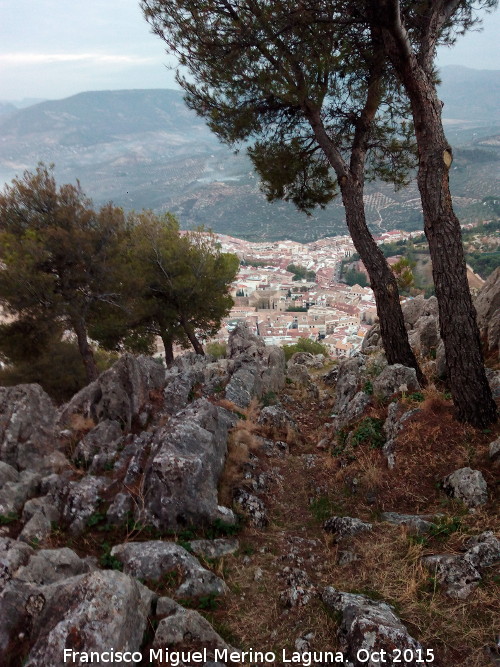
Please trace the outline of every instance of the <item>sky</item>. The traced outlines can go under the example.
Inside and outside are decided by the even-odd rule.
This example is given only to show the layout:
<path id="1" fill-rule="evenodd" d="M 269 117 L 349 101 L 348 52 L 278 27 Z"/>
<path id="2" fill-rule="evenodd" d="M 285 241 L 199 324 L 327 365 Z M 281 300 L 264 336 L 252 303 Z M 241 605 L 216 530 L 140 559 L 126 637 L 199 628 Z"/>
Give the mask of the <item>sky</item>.
<path id="1" fill-rule="evenodd" d="M 138 0 L 0 0 L 0 101 L 20 101 L 27 98 L 44 99 L 60 99 L 83 91 L 98 90 L 145 88 L 172 88 L 176 86 L 171 66 L 175 64 L 165 53 L 163 42 L 152 33 L 141 12 Z M 500 11 L 485 17 L 483 32 L 468 33 L 452 49 L 442 49 L 438 55 L 438 66 L 459 65 L 481 69 L 500 69 L 498 38 L 500 31 Z"/>

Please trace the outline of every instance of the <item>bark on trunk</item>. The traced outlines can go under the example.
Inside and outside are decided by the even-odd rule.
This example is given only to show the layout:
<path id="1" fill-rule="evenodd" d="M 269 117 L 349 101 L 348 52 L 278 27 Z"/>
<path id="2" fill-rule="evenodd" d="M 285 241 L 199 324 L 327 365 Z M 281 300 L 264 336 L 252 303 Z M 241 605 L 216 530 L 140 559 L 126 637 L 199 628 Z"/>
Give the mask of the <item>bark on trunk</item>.
<path id="1" fill-rule="evenodd" d="M 409 343 L 400 302 L 396 279 L 383 254 L 373 238 L 366 224 L 363 196 L 363 186 L 352 179 L 347 178 L 340 183 L 347 224 L 353 243 L 365 266 L 370 278 L 370 282 L 375 298 L 379 320 L 382 340 L 388 363 L 393 364 L 402 364 L 409 367 L 415 368 L 419 382 L 425 385 L 425 379 L 419 367 L 418 363 Z"/>
<path id="2" fill-rule="evenodd" d="M 72 326 L 77 337 L 78 347 L 85 369 L 88 383 L 92 382 L 98 377 L 99 373 L 95 361 L 92 349 L 88 342 L 86 325 L 83 319 L 77 315 L 72 317 Z"/>
<path id="3" fill-rule="evenodd" d="M 476 314 L 468 284 L 459 220 L 454 213 L 449 186 L 449 170 L 452 160 L 452 151 L 445 137 L 441 115 L 442 106 L 431 78 L 419 64 L 411 51 L 405 51 L 403 41 L 398 41 L 390 31 L 385 32 L 385 41 L 388 54 L 407 93 L 411 104 L 418 149 L 418 185 L 421 197 L 424 221 L 424 230 L 428 241 L 432 263 L 434 284 L 439 307 L 440 332 L 444 344 L 449 383 L 458 419 L 483 429 L 497 420 L 497 409 L 487 380 L 481 351 L 480 336 L 476 320 Z"/>
<path id="4" fill-rule="evenodd" d="M 202 346 L 200 342 L 197 338 L 191 325 L 183 319 L 181 319 L 181 325 L 186 334 L 196 353 L 203 356 L 205 354 Z"/>
<path id="5" fill-rule="evenodd" d="M 174 359 L 173 346 L 173 340 L 172 336 L 165 332 L 162 332 L 160 335 L 164 348 L 165 354 L 165 362 L 168 367 L 173 363 Z"/>
<path id="6" fill-rule="evenodd" d="M 389 364 L 401 364 L 415 369 L 419 382 L 424 385 L 426 381 L 409 343 L 400 302 L 396 279 L 383 254 L 373 238 L 367 226 L 363 199 L 366 150 L 365 144 L 370 132 L 370 121 L 365 117 L 359 127 L 358 138 L 351 154 L 351 164 L 355 164 L 354 172 L 347 166 L 327 134 L 318 109 L 311 109 L 306 113 L 317 140 L 337 176 L 344 206 L 347 224 L 353 243 L 367 270 L 375 298 L 384 350 Z"/>

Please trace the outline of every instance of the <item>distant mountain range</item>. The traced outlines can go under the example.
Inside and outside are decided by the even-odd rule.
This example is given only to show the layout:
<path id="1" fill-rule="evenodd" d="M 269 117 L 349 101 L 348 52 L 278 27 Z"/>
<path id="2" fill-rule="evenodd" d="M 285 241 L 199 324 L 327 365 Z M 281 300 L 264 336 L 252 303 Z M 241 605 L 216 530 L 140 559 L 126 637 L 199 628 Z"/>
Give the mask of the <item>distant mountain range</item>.
<path id="1" fill-rule="evenodd" d="M 79 179 L 85 192 L 98 204 L 111 200 L 127 209 L 151 208 L 176 212 L 183 227 L 204 224 L 219 232 L 254 240 L 288 238 L 305 241 L 328 235 L 345 233 L 344 210 L 337 200 L 308 219 L 286 203 L 268 203 L 260 191 L 251 163 L 243 152 L 237 154 L 220 144 L 201 119 L 184 105 L 181 92 L 173 90 L 126 90 L 82 93 L 63 100 L 47 101 L 20 109 L 11 104 L 0 102 L 0 181 L 5 182 L 41 161 L 56 164 L 56 176 L 60 182 L 72 182 Z M 464 222 L 487 216 L 491 213 L 486 197 L 499 195 L 498 168 L 500 141 L 500 71 L 481 71 L 458 67 L 447 67 L 442 70 L 441 94 L 448 135 L 456 151 L 452 175 L 456 207 Z M 367 190 L 366 204 L 370 226 L 375 230 L 422 228 L 416 184 L 398 192 L 386 185 L 373 183 Z"/>

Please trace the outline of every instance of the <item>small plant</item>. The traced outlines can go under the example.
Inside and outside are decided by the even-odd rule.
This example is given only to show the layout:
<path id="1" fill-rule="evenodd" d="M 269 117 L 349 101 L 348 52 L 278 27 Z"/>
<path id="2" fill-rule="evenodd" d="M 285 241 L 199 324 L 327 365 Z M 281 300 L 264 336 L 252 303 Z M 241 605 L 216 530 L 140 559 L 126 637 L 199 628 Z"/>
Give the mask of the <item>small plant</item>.
<path id="1" fill-rule="evenodd" d="M 6 514 L 0 514 L 0 525 L 8 525 L 18 520 L 18 518 L 17 514 L 13 512 L 10 512 Z"/>
<path id="2" fill-rule="evenodd" d="M 373 395 L 373 383 L 369 380 L 367 380 L 364 384 L 362 388 L 362 391 L 367 394 L 369 395 Z"/>
<path id="3" fill-rule="evenodd" d="M 104 513 L 98 512 L 94 512 L 93 514 L 89 516 L 85 524 L 89 527 L 93 527 L 100 523 L 106 519 L 106 515 Z"/>
<path id="4" fill-rule="evenodd" d="M 385 435 L 383 431 L 383 426 L 384 422 L 382 419 L 370 417 L 365 417 L 358 425 L 352 434 L 351 441 L 352 446 L 355 447 L 361 444 L 369 444 L 370 447 L 374 449 L 383 447 L 386 441 Z"/>
<path id="5" fill-rule="evenodd" d="M 212 342 L 207 344 L 205 349 L 206 353 L 212 356 L 216 359 L 226 358 L 226 351 L 227 351 L 225 343 Z"/>
<path id="6" fill-rule="evenodd" d="M 426 399 L 423 393 L 418 391 L 409 394 L 405 397 L 409 400 L 415 402 L 422 402 Z"/>
<path id="7" fill-rule="evenodd" d="M 117 570 L 121 571 L 123 568 L 123 564 L 114 556 L 111 553 L 112 546 L 107 542 L 102 543 L 102 553 L 99 561 L 102 568 L 107 569 Z"/>
<path id="8" fill-rule="evenodd" d="M 273 391 L 268 391 L 268 392 L 264 394 L 261 398 L 261 403 L 263 407 L 267 407 L 270 406 L 275 405 L 278 403 L 278 399 L 276 393 Z"/>

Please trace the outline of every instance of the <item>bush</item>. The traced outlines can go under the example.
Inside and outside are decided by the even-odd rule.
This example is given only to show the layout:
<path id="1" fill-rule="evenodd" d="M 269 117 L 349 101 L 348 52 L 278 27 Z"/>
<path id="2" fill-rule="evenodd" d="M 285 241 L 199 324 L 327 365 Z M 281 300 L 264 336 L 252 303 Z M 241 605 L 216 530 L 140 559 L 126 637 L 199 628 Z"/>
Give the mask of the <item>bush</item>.
<path id="1" fill-rule="evenodd" d="M 314 355 L 319 354 L 323 354 L 326 358 L 330 355 L 327 347 L 320 343 L 307 338 L 300 338 L 295 344 L 283 346 L 286 362 L 297 352 L 306 352 Z"/>
<path id="2" fill-rule="evenodd" d="M 205 349 L 206 353 L 212 356 L 217 359 L 225 358 L 227 349 L 225 343 L 211 342 L 206 345 Z"/>
<path id="3" fill-rule="evenodd" d="M 0 385 L 9 386 L 26 383 L 39 383 L 56 403 L 62 403 L 68 400 L 76 393 L 87 384 L 86 375 L 76 343 L 68 341 L 51 341 L 45 350 L 35 358 L 9 365 L 0 370 Z M 98 368 L 100 372 L 106 370 L 118 359 L 118 355 L 100 350 L 96 350 L 95 355 Z"/>

